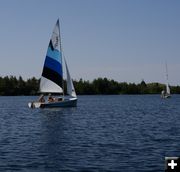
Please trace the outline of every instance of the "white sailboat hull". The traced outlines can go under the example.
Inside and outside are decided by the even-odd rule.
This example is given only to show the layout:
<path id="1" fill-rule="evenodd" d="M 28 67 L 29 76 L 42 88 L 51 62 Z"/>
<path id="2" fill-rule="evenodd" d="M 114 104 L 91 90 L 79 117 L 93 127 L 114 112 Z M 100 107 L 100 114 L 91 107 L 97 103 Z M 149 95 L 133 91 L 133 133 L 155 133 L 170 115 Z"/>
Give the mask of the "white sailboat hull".
<path id="1" fill-rule="evenodd" d="M 77 98 L 70 98 L 68 99 L 64 99 L 63 101 L 51 102 L 47 102 L 43 103 L 39 102 L 32 102 L 28 103 L 29 108 L 57 108 L 72 107 L 76 107 L 77 105 Z"/>
<path id="2" fill-rule="evenodd" d="M 170 98 L 171 96 L 170 95 L 166 95 L 165 98 Z"/>
<path id="3" fill-rule="evenodd" d="M 170 98 L 172 96 L 170 95 L 162 95 L 161 97 L 165 99 L 166 98 Z"/>

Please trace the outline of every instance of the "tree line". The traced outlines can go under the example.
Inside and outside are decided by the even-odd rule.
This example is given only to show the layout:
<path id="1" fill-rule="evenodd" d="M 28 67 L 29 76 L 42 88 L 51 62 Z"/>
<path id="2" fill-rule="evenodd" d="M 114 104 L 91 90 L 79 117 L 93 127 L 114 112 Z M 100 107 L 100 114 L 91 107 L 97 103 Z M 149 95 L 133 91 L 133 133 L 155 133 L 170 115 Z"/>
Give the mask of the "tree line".
<path id="1" fill-rule="evenodd" d="M 154 82 L 156 83 L 145 83 L 144 79 L 139 84 L 123 82 L 118 82 L 112 79 L 102 78 L 97 78 L 90 82 L 82 79 L 78 80 L 80 81 L 75 80 L 73 81 L 76 92 L 79 95 L 92 95 L 101 94 L 105 95 L 118 94 L 160 94 L 163 89 L 165 89 L 165 85 L 160 83 Z M 3 96 L 27 95 L 38 95 L 39 93 L 39 87 L 40 79 L 33 77 L 26 80 L 24 80 L 20 75 L 17 79 L 15 76 L 6 76 L 4 77 L 0 77 L 0 95 Z M 180 86 L 170 86 L 171 92 L 172 93 L 176 94 L 180 94 Z M 65 86 L 66 85 L 66 81 L 64 81 Z"/>

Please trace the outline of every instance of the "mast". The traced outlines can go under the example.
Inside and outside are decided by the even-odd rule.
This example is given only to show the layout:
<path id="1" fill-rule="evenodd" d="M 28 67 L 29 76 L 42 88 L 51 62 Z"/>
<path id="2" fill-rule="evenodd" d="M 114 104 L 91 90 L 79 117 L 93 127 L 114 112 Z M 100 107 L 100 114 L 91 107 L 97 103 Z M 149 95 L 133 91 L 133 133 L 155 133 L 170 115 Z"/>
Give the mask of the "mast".
<path id="1" fill-rule="evenodd" d="M 168 72 L 167 61 L 166 63 L 166 93 L 169 94 L 170 94 L 170 91 L 168 79 Z"/>
<path id="2" fill-rule="evenodd" d="M 166 78 L 168 84 L 168 73 L 167 62 L 166 64 Z"/>
<path id="3" fill-rule="evenodd" d="M 59 30 L 59 36 L 60 42 L 59 40 L 60 44 L 59 46 L 60 46 L 61 55 L 62 69 L 62 76 L 64 75 L 63 66 L 63 53 L 62 48 L 61 37 L 60 26 L 59 19 L 58 17 L 58 22 L 57 20 L 58 24 L 59 28 L 58 26 Z M 63 93 L 62 91 L 63 95 L 63 99 L 64 97 L 64 79 L 63 78 L 65 77 L 62 77 L 62 87 L 63 89 L 62 88 Z"/>

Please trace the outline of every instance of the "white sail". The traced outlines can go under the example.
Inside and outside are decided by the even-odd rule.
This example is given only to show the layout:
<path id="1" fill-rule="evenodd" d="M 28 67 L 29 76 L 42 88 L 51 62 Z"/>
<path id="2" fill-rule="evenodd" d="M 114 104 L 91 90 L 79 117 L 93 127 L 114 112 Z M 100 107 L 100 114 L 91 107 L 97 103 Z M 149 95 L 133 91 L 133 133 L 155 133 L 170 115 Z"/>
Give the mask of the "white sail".
<path id="1" fill-rule="evenodd" d="M 167 82 L 166 87 L 166 93 L 170 95 L 170 88 Z"/>
<path id="2" fill-rule="evenodd" d="M 61 87 L 58 87 L 60 86 L 50 80 L 45 78 L 46 77 L 41 76 L 40 85 L 40 92 L 45 93 L 63 93 L 63 91 Z"/>
<path id="3" fill-rule="evenodd" d="M 50 92 L 59 93 L 63 93 L 63 81 L 62 62 L 62 55 L 60 37 L 60 33 L 59 20 L 58 20 L 53 30 L 53 31 L 49 44 L 47 51 L 45 60 L 42 74 L 40 82 L 40 92 Z"/>
<path id="4" fill-rule="evenodd" d="M 67 64 L 65 58 L 64 59 L 66 68 L 67 80 L 67 94 L 73 97 L 77 97 L 74 87 L 70 74 L 70 72 L 69 72 Z"/>

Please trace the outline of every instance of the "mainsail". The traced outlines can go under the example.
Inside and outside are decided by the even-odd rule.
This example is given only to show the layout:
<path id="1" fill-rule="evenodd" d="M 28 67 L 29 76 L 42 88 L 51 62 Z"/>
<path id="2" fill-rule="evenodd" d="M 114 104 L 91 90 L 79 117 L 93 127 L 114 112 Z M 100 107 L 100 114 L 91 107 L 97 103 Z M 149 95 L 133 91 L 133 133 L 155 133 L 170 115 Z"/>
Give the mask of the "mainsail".
<path id="1" fill-rule="evenodd" d="M 60 37 L 60 33 L 59 20 L 57 20 L 57 22 L 55 26 L 49 43 L 43 69 L 41 78 L 40 83 L 40 92 L 47 92 L 62 93 L 63 91 L 63 80 L 62 61 L 62 55 Z"/>
<path id="2" fill-rule="evenodd" d="M 166 93 L 170 95 L 170 89 L 168 84 L 166 84 Z"/>

